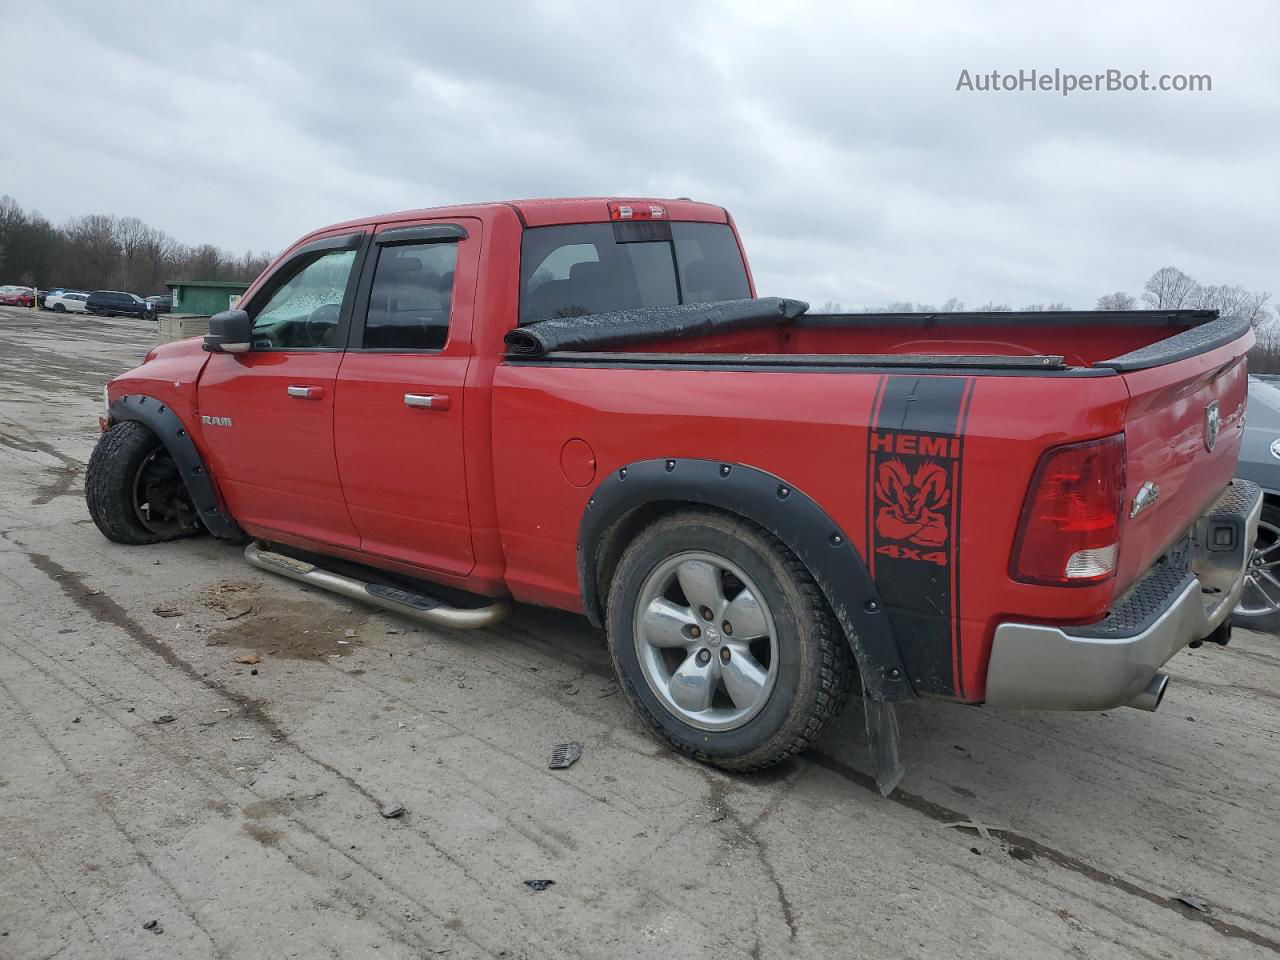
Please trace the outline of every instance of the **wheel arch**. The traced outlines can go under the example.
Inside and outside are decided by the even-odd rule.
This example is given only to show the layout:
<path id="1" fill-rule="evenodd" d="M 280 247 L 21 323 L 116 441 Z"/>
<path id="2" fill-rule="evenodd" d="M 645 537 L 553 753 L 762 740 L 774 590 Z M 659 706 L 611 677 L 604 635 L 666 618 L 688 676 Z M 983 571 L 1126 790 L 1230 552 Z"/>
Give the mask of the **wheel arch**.
<path id="1" fill-rule="evenodd" d="M 221 539 L 238 540 L 245 535 L 222 504 L 199 451 L 178 414 L 169 406 L 156 398 L 140 394 L 120 396 L 109 404 L 108 423 L 113 424 L 128 420 L 140 422 L 155 434 L 174 459 L 200 518 L 211 534 Z"/>
<path id="2" fill-rule="evenodd" d="M 604 599 L 623 550 L 645 524 L 673 510 L 699 506 L 725 511 L 761 526 L 780 539 L 809 570 L 842 627 L 858 665 L 865 691 L 875 700 L 903 701 L 914 697 L 888 615 L 863 560 L 844 532 L 810 496 L 773 474 L 746 465 L 688 458 L 642 460 L 619 468 L 599 482 L 588 501 L 581 520 L 578 541 L 578 574 L 584 609 L 589 620 L 598 628 L 604 624 Z"/>

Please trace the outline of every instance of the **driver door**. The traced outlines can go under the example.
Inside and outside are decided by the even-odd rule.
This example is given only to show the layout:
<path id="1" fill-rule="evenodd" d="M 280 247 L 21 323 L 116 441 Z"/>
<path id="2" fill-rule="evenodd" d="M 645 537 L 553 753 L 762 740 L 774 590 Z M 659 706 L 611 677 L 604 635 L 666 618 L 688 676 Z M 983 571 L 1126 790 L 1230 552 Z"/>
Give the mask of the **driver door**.
<path id="1" fill-rule="evenodd" d="M 236 520 L 250 535 L 298 539 L 356 549 L 360 539 L 348 515 L 339 481 L 333 439 L 333 405 L 335 381 L 345 345 L 356 283 L 367 242 L 366 233 L 347 233 L 315 240 L 294 251 L 253 295 L 245 308 L 253 322 L 253 346 L 246 354 L 211 353 L 197 391 L 203 447 L 226 502 Z"/>

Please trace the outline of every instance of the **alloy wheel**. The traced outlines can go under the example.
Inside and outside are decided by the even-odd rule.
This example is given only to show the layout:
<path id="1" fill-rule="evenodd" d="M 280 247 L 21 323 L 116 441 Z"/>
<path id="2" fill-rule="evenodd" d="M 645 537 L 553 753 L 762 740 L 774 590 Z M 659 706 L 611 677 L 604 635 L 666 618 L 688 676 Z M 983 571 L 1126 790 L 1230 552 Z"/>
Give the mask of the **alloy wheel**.
<path id="1" fill-rule="evenodd" d="M 634 622 L 636 652 L 646 683 L 665 708 L 683 722 L 703 730 L 724 731 L 742 726 L 764 709 L 775 684 L 779 667 L 775 621 L 757 585 L 733 562 L 710 552 L 694 551 L 677 554 L 660 563 L 646 578 L 639 593 Z"/>

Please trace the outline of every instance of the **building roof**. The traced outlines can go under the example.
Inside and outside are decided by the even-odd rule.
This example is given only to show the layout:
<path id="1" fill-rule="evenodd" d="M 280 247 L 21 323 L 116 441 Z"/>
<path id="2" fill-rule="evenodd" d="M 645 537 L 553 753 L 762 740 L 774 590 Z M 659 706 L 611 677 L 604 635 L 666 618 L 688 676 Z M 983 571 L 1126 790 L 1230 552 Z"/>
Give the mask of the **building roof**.
<path id="1" fill-rule="evenodd" d="M 165 282 L 168 287 L 194 287 L 245 290 L 251 284 L 247 282 L 229 281 L 206 281 L 184 280 L 171 280 Z"/>

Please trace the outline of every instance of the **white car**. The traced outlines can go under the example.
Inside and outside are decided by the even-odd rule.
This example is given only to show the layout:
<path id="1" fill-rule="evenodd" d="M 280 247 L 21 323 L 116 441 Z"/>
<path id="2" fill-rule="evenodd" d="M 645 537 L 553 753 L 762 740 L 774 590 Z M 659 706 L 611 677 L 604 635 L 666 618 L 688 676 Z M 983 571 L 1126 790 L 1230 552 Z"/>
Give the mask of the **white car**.
<path id="1" fill-rule="evenodd" d="M 78 313 L 86 312 L 86 302 L 89 295 L 85 293 L 75 292 L 66 292 L 55 295 L 50 295 L 46 299 L 44 308 L 59 313 L 71 312 Z"/>

